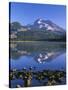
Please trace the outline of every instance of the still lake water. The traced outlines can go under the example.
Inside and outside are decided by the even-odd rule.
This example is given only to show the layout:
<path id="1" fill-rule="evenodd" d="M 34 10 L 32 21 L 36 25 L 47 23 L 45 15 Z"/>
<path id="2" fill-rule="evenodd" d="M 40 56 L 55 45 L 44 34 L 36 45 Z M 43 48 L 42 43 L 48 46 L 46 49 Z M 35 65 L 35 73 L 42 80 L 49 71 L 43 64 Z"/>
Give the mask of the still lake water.
<path id="1" fill-rule="evenodd" d="M 66 52 L 65 43 L 63 42 L 48 42 L 38 41 L 35 41 L 31 42 L 14 42 L 10 44 L 10 67 L 11 71 L 12 69 L 23 70 L 21 69 L 26 68 L 28 71 L 31 66 L 32 68 L 32 69 L 36 71 L 49 70 L 53 70 L 66 71 Z M 17 78 L 16 80 L 12 80 L 11 83 L 13 88 L 14 87 L 18 84 L 22 85 L 23 81 L 19 79 L 19 81 Z M 42 83 L 40 83 L 33 79 L 32 84 L 32 86 L 42 85 Z"/>

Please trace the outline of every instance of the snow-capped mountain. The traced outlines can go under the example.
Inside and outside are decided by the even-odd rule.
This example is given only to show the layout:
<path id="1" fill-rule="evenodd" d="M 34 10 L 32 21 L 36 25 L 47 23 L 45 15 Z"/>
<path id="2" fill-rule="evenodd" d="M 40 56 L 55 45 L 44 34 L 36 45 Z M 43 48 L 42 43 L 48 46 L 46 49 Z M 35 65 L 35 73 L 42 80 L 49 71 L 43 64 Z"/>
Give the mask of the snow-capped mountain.
<path id="1" fill-rule="evenodd" d="M 16 22 L 12 23 L 10 29 L 11 33 L 10 34 L 10 38 L 13 40 L 29 40 L 40 41 L 44 41 L 48 40 L 53 41 L 51 40 L 56 41 L 54 40 L 59 41 L 65 41 L 66 39 L 66 31 L 62 28 L 59 26 L 55 24 L 51 21 L 49 20 L 38 19 L 32 24 L 31 24 L 24 26 L 25 25 L 20 25 L 20 23 Z"/>
<path id="2" fill-rule="evenodd" d="M 51 21 L 50 20 L 46 20 L 39 18 L 41 19 L 37 19 L 33 24 L 33 25 L 28 26 L 28 30 L 35 29 L 39 29 L 51 31 L 62 33 L 66 32 L 65 31 L 65 30 L 57 25 Z"/>

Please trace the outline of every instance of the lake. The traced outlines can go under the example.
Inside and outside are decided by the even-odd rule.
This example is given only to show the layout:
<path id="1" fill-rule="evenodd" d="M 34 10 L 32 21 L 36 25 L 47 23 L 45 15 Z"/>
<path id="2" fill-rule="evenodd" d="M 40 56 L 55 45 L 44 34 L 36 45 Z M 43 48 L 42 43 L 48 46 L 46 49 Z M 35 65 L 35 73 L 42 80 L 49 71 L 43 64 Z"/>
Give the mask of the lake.
<path id="1" fill-rule="evenodd" d="M 44 70 L 48 71 L 46 70 L 53 72 L 52 74 L 56 71 L 62 72 L 66 72 L 66 46 L 65 42 L 56 42 L 40 41 L 32 41 L 26 42 L 27 41 L 23 42 L 11 42 L 10 45 L 10 73 L 12 69 L 13 70 L 17 70 L 19 72 L 24 69 L 28 72 L 30 72 L 31 69 L 32 71 L 32 76 L 31 76 L 32 78 L 30 82 L 31 82 L 30 86 L 41 86 L 45 85 L 45 86 L 49 84 L 45 84 L 43 83 L 48 81 L 48 78 L 43 79 L 45 80 L 40 80 L 40 81 L 36 79 L 38 74 L 37 75 L 37 71 L 40 75 L 41 72 L 45 72 L 42 70 Z M 11 87 L 17 87 L 15 86 L 19 85 L 23 87 L 24 87 L 24 80 L 23 80 L 20 78 L 15 78 L 11 80 L 10 79 Z M 62 82 L 58 83 L 59 84 L 55 84 L 58 85 L 65 84 L 66 82 L 66 80 L 65 75 L 62 80 Z M 36 75 L 34 74 L 33 76 L 33 73 L 36 73 Z"/>

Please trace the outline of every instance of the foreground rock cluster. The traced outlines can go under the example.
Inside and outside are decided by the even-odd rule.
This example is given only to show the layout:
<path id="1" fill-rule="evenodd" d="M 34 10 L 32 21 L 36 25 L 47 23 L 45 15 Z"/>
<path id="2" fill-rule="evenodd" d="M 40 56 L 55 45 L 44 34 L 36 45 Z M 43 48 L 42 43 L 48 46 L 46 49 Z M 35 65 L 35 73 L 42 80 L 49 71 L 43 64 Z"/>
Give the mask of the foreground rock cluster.
<path id="1" fill-rule="evenodd" d="M 40 71 L 32 70 L 32 67 L 30 67 L 28 71 L 26 68 L 21 69 L 23 70 L 18 70 L 14 69 L 10 71 L 10 80 L 21 79 L 25 82 L 24 83 L 22 86 L 20 85 L 15 86 L 18 88 L 21 87 L 28 87 L 32 86 L 32 80 L 35 79 L 39 82 L 42 82 L 43 84 L 43 86 L 47 86 L 50 85 L 48 86 L 53 85 L 61 85 L 66 84 L 66 72 L 62 71 L 55 70 L 57 71 L 51 70 L 44 70 Z M 10 87 L 11 87 L 11 86 L 10 85 Z"/>

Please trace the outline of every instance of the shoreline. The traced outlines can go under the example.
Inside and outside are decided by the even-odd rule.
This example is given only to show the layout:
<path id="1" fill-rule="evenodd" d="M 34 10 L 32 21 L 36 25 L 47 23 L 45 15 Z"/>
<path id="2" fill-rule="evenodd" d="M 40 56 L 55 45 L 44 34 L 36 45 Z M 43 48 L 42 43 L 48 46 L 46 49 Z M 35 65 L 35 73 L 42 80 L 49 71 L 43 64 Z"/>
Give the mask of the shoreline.
<path id="1" fill-rule="evenodd" d="M 59 43 L 57 42 L 62 43 L 67 43 L 64 41 L 8 41 L 12 43 L 13 42 L 50 42 Z"/>

